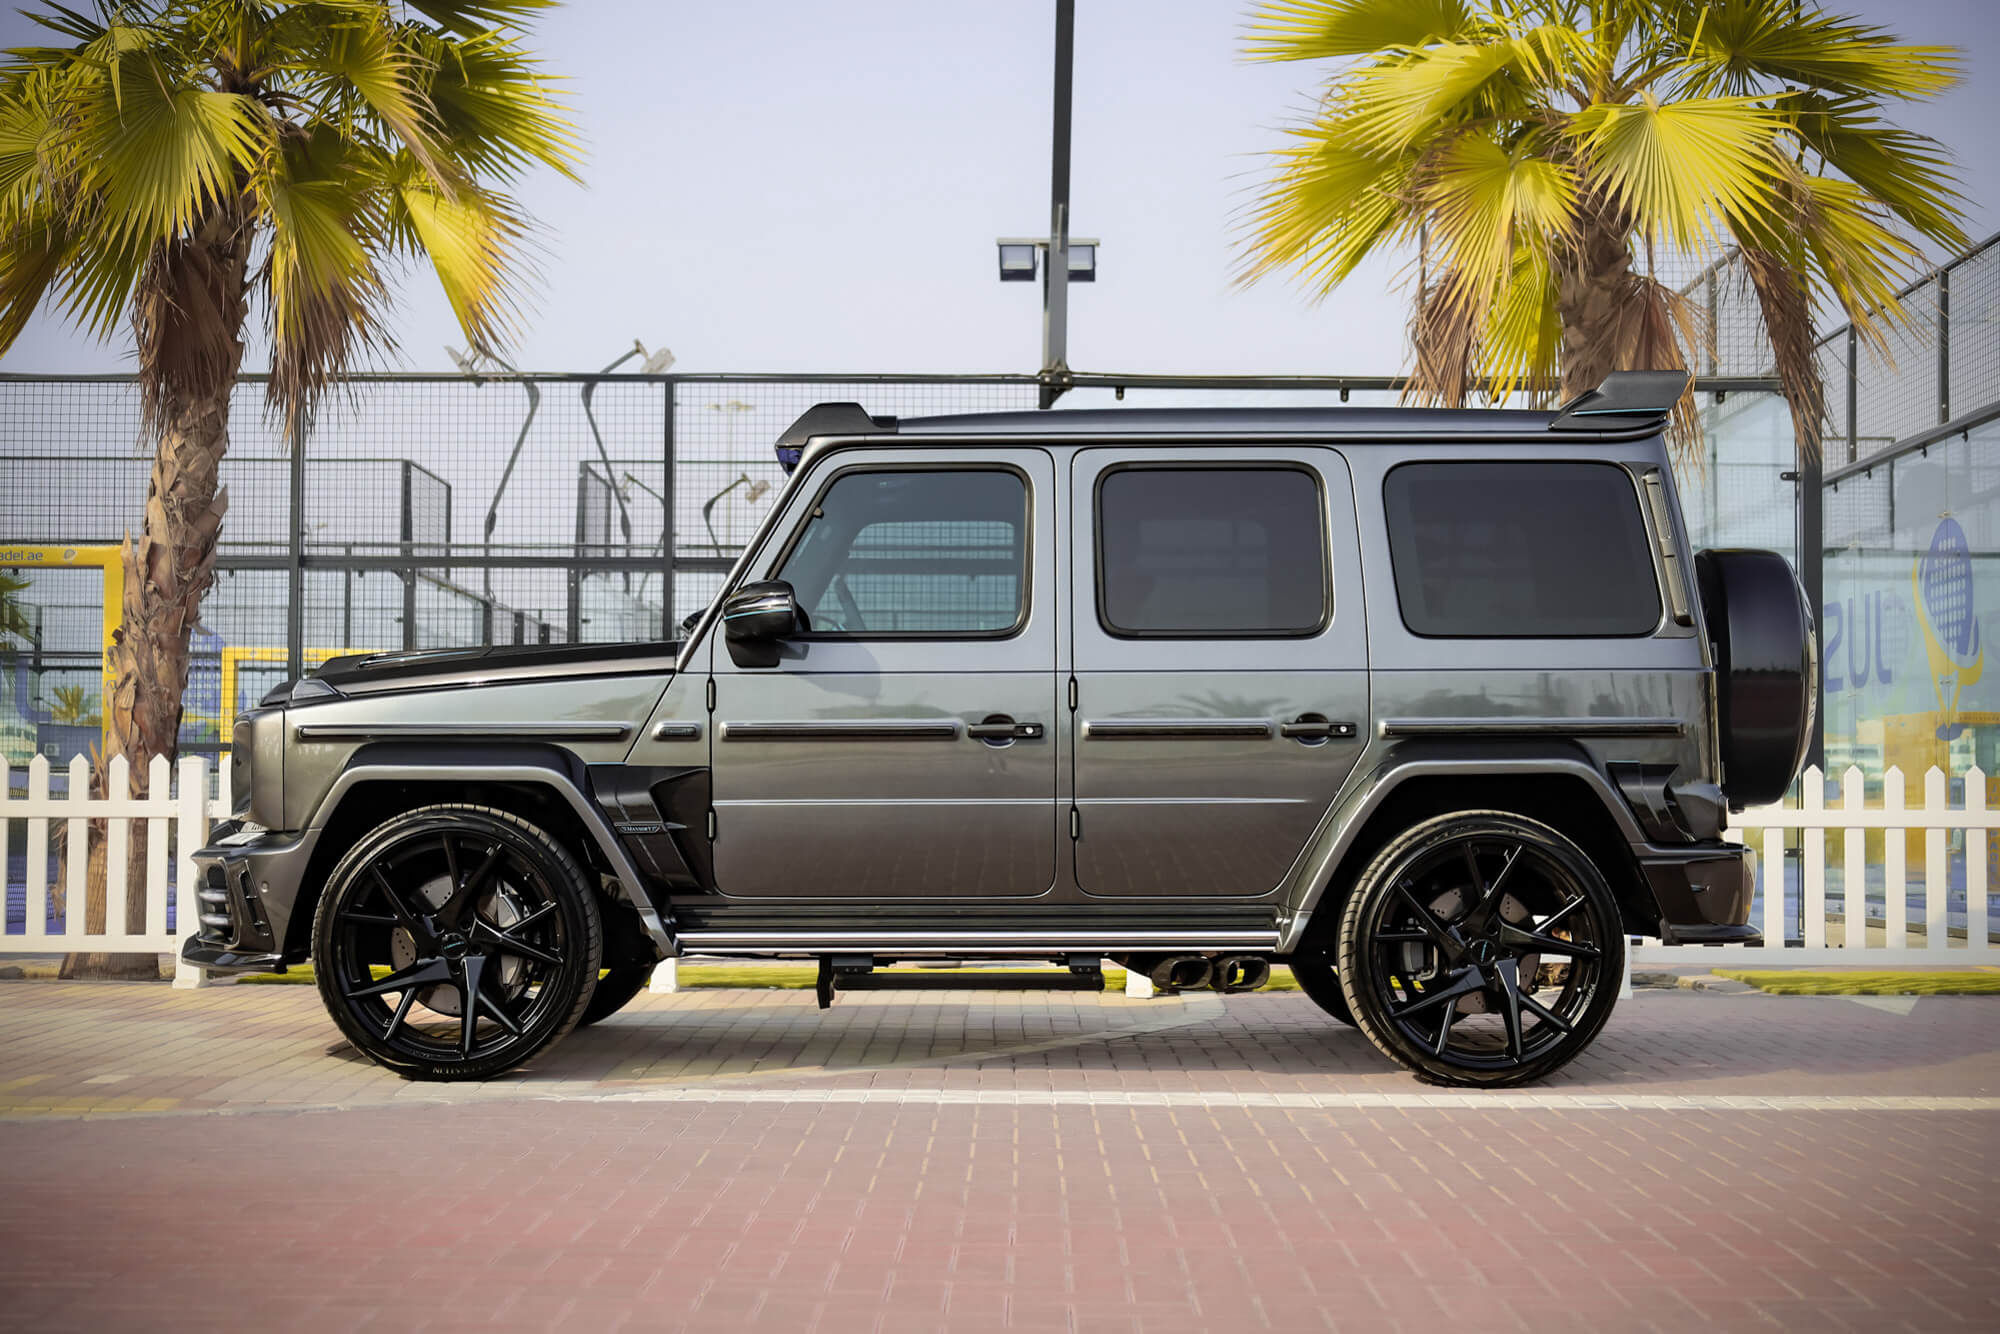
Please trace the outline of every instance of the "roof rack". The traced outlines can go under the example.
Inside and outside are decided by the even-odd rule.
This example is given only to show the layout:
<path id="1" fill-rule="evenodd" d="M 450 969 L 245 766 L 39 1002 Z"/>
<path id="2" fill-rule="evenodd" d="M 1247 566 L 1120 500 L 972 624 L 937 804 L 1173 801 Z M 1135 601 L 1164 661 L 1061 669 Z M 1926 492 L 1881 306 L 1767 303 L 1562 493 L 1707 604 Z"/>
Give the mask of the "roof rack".
<path id="1" fill-rule="evenodd" d="M 871 416 L 856 402 L 830 402 L 816 405 L 805 412 L 779 437 L 775 447 L 782 470 L 788 474 L 799 464 L 805 446 L 813 438 L 823 436 L 853 436 L 895 433 L 897 418 Z"/>
<path id="2" fill-rule="evenodd" d="M 1597 388 L 1583 393 L 1560 407 L 1548 428 L 1553 431 L 1636 429 L 1664 421 L 1690 384 L 1690 375 L 1684 370 L 1624 371 L 1609 373 Z"/>

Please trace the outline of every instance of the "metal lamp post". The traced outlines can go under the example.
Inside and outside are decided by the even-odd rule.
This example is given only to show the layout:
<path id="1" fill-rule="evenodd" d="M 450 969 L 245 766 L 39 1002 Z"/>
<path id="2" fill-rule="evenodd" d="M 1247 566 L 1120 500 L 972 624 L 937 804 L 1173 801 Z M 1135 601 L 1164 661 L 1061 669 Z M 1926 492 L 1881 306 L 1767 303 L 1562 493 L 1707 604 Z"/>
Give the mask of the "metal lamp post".
<path id="1" fill-rule="evenodd" d="M 1095 279 L 1097 240 L 1070 237 L 1069 205 L 1075 0 L 1056 0 L 1056 15 L 1050 224 L 1047 238 L 1002 238 L 997 241 L 1000 281 L 1033 281 L 1037 258 L 1042 256 L 1044 309 L 1042 362 L 1038 398 L 1039 408 L 1048 409 L 1073 383 L 1067 360 L 1068 285 L 1072 282 L 1089 282 Z"/>

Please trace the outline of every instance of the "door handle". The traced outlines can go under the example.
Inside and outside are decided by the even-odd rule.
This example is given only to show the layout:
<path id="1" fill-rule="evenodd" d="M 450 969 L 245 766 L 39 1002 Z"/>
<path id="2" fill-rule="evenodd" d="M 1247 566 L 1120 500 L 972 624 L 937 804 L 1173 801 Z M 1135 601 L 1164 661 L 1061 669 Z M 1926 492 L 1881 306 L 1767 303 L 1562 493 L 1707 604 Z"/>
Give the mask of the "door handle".
<path id="1" fill-rule="evenodd" d="M 1298 740 L 1310 744 L 1331 739 L 1351 739 L 1357 735 L 1357 725 L 1351 722 L 1330 721 L 1318 714 L 1303 714 L 1297 719 L 1281 724 L 1279 730 L 1281 736 Z"/>
<path id="2" fill-rule="evenodd" d="M 1004 714 L 988 716 L 983 722 L 968 725 L 966 731 L 969 738 L 991 743 L 1004 743 L 1019 739 L 1038 739 L 1043 735 L 1044 729 L 1041 723 L 1018 723 L 1012 718 Z"/>

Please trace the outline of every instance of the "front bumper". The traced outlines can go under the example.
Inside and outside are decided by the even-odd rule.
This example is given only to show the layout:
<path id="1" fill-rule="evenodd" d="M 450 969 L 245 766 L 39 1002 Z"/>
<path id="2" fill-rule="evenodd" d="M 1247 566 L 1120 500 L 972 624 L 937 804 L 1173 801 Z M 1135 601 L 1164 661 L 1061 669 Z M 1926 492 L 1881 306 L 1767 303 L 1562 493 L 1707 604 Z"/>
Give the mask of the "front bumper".
<path id="1" fill-rule="evenodd" d="M 189 963 L 217 972 L 267 971 L 296 960 L 285 957 L 293 907 L 305 862 L 310 853 L 310 838 L 281 835 L 235 820 L 213 827 L 209 844 L 194 854 L 198 916 L 195 933 L 185 938 L 180 956 Z"/>
<path id="2" fill-rule="evenodd" d="M 1651 845 L 1639 850 L 1639 863 L 1661 913 L 1659 936 L 1666 944 L 1763 944 L 1761 931 L 1749 923 L 1756 880 L 1756 857 L 1750 849 L 1735 844 L 1707 843 L 1683 847 Z"/>

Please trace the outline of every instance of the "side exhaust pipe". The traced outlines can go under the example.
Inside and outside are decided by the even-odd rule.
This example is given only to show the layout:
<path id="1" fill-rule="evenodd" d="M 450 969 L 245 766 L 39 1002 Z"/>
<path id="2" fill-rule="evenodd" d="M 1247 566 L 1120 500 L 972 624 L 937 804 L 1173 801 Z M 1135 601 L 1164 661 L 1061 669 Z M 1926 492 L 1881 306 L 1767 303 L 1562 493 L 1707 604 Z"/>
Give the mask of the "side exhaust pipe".
<path id="1" fill-rule="evenodd" d="M 1197 955 L 1165 956 L 1149 970 L 1149 975 L 1157 989 L 1174 991 L 1199 989 L 1211 985 L 1212 967 L 1208 958 Z"/>
<path id="2" fill-rule="evenodd" d="M 1252 991 L 1262 987 L 1270 980 L 1270 962 L 1258 956 L 1246 955 L 1234 955 L 1218 958 L 1213 965 L 1211 984 L 1216 991 L 1228 994 Z"/>

